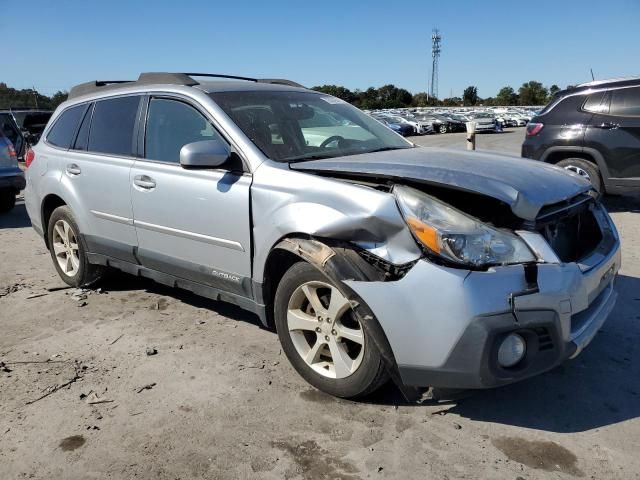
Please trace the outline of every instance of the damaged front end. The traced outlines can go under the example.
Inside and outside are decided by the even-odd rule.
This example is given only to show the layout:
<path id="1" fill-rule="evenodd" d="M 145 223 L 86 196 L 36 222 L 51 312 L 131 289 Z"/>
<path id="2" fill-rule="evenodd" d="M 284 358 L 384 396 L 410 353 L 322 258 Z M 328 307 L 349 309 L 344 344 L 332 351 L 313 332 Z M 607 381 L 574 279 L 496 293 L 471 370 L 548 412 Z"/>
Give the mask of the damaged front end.
<path id="1" fill-rule="evenodd" d="M 345 285 L 355 302 L 366 307 L 379 324 L 399 381 L 405 385 L 459 388 L 483 388 L 506 384 L 543 372 L 580 352 L 589 343 L 612 309 L 616 298 L 613 282 L 620 265 L 620 247 L 616 230 L 603 207 L 584 183 L 554 169 L 510 165 L 521 160 L 508 158 L 507 173 L 490 175 L 471 172 L 459 175 L 440 163 L 436 173 L 407 157 L 397 169 L 384 162 L 308 162 L 285 172 L 291 184 L 264 176 L 254 194 L 263 206 L 271 201 L 269 211 L 259 213 L 274 224 L 255 223 L 257 245 L 266 231 L 285 248 L 322 269 L 330 278 Z M 325 255 L 326 263 L 306 258 L 298 240 L 287 240 L 287 235 L 305 238 L 308 245 L 325 245 L 314 254 Z M 357 270 L 331 271 L 331 264 L 349 265 L 349 255 L 355 255 Z M 537 190 L 530 183 L 548 178 L 552 184 Z M 335 242 L 346 245 L 350 253 L 335 255 Z M 529 179 L 523 178 L 530 167 L 533 171 Z M 266 254 L 257 251 L 257 260 Z"/>

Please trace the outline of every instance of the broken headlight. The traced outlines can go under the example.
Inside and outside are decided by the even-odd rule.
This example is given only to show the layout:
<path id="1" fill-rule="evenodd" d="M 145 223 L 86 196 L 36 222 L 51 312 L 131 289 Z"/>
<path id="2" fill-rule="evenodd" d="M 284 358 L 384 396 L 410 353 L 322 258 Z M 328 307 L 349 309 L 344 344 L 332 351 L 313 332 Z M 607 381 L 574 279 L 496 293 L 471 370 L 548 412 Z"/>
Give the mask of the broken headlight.
<path id="1" fill-rule="evenodd" d="M 521 238 L 511 232 L 497 229 L 463 213 L 448 205 L 414 188 L 396 185 L 393 191 L 402 214 L 415 238 L 430 252 L 454 263 L 473 267 L 530 262 L 537 260 Z"/>

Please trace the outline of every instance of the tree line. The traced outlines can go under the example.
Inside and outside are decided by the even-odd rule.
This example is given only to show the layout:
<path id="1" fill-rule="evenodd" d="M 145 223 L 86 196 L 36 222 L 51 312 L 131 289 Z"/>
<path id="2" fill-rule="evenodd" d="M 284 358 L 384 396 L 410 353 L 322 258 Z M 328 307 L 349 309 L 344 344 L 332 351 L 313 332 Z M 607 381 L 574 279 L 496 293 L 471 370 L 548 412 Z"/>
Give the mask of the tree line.
<path id="1" fill-rule="evenodd" d="M 330 85 L 325 85 L 313 87 L 314 90 L 329 94 L 342 99 L 362 109 L 375 109 L 438 106 L 509 106 L 544 105 L 561 89 L 555 84 L 547 88 L 542 83 L 535 81 L 524 82 L 517 92 L 511 86 L 506 86 L 500 89 L 495 97 L 479 98 L 476 86 L 470 86 L 465 89 L 462 97 L 455 97 L 440 99 L 430 96 L 424 92 L 413 94 L 406 90 L 391 84 L 377 88 L 371 87 L 366 90 L 356 90 L 352 91 L 342 86 Z"/>
<path id="2" fill-rule="evenodd" d="M 61 103 L 67 99 L 68 93 L 61 91 L 56 92 L 50 97 L 42 94 L 33 89 L 22 89 L 20 90 L 9 87 L 4 83 L 0 82 L 0 109 L 36 108 L 49 110 L 53 110 Z"/>
<path id="3" fill-rule="evenodd" d="M 391 84 L 378 88 L 370 87 L 365 90 L 357 89 L 353 91 L 341 86 L 331 85 L 325 85 L 312 87 L 317 91 L 332 95 L 348 102 L 362 109 L 375 109 L 438 106 L 505 106 L 544 105 L 561 89 L 555 84 L 547 88 L 542 83 L 535 81 L 525 82 L 516 92 L 511 86 L 506 86 L 500 89 L 495 97 L 479 98 L 476 86 L 470 86 L 465 89 L 462 97 L 455 97 L 439 99 L 433 97 L 424 92 L 413 94 L 407 90 Z M 50 97 L 42 94 L 33 89 L 24 89 L 20 90 L 9 87 L 4 83 L 0 82 L 0 109 L 15 108 L 31 108 L 54 109 L 61 103 L 67 99 L 68 93 L 63 91 L 58 91 Z"/>

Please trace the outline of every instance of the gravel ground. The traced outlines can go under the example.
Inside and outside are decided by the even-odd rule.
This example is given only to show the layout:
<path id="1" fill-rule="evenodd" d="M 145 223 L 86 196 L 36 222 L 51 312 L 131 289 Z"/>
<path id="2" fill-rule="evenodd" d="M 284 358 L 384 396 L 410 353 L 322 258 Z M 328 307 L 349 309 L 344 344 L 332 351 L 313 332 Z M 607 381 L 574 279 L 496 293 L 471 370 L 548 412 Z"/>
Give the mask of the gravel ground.
<path id="1" fill-rule="evenodd" d="M 39 479 L 140 478 L 144 479 L 251 478 L 259 479 L 456 478 L 531 479 L 586 477 L 630 479 L 640 478 L 640 355 L 636 347 L 640 338 L 640 197 L 618 197 L 607 200 L 623 240 L 623 266 L 618 282 L 619 302 L 609 321 L 582 356 L 546 374 L 509 387 L 466 395 L 443 404 L 409 405 L 392 385 L 361 402 L 338 400 L 311 389 L 288 364 L 273 333 L 260 328 L 257 318 L 232 306 L 204 299 L 121 274 L 112 275 L 98 290 L 76 295 L 58 279 L 43 243 L 31 228 L 22 201 L 11 214 L 0 217 L 0 363 L 0 429 L 0 479 Z M 508 133 L 478 136 L 478 147 L 518 153 L 523 129 Z M 415 138 L 421 144 L 465 148 L 463 133 Z"/>

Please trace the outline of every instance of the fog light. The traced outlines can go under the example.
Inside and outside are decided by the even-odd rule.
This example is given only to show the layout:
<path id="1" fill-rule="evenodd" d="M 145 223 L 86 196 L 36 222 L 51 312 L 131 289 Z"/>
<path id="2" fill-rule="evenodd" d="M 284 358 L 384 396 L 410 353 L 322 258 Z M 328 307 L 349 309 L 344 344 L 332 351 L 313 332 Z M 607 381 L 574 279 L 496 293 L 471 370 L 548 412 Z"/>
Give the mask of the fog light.
<path id="1" fill-rule="evenodd" d="M 500 366 L 508 368 L 514 366 L 523 359 L 526 352 L 526 343 L 522 336 L 516 333 L 512 333 L 505 337 L 500 346 L 498 352 L 498 362 Z"/>

